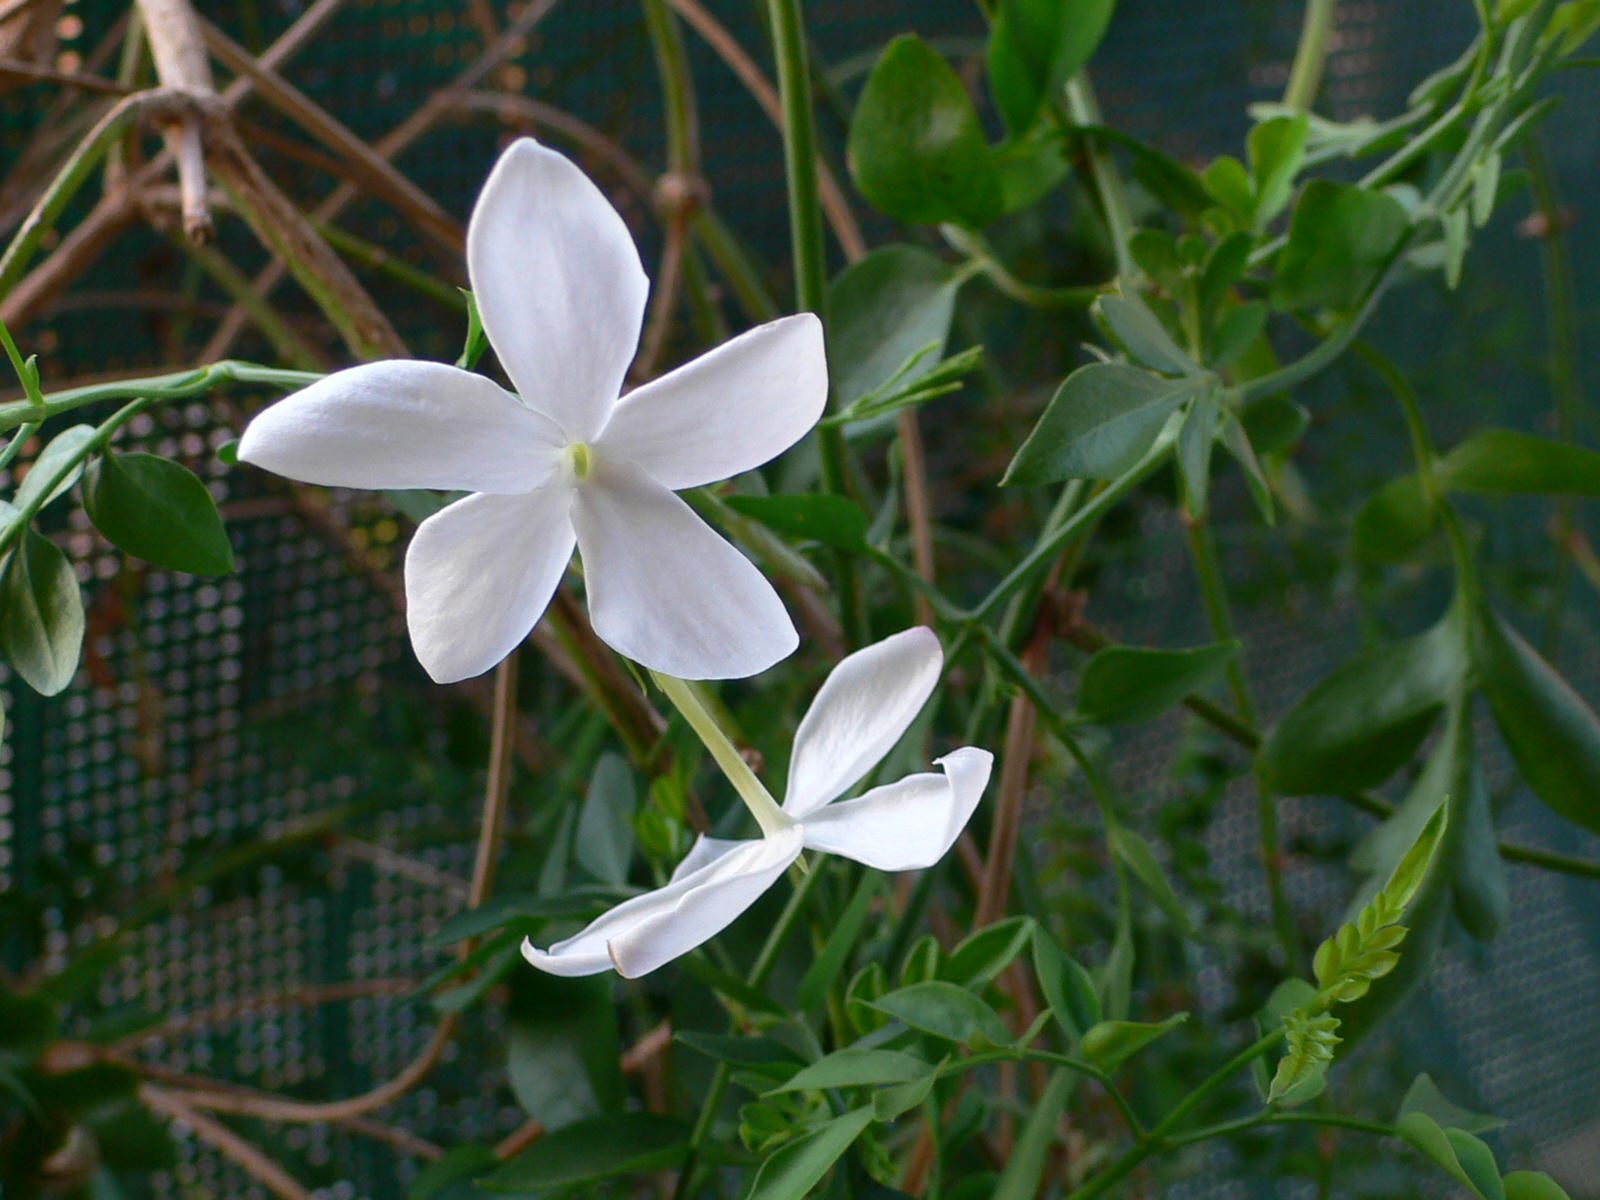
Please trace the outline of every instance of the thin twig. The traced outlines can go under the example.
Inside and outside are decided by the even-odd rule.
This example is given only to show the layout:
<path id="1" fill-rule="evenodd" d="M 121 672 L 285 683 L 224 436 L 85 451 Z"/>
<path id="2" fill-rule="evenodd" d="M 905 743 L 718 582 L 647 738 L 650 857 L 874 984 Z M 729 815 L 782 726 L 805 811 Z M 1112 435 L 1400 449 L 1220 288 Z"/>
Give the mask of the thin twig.
<path id="1" fill-rule="evenodd" d="M 313 1200 L 312 1193 L 293 1179 L 284 1168 L 252 1144 L 218 1121 L 196 1110 L 176 1095 L 149 1083 L 140 1086 L 140 1098 L 151 1108 L 189 1127 L 197 1137 L 214 1147 L 282 1200 Z"/>
<path id="2" fill-rule="evenodd" d="M 295 1007 L 312 1007 L 364 997 L 408 994 L 416 989 L 416 980 L 397 978 L 393 979 L 360 980 L 337 984 L 284 989 L 219 1004 L 206 1009 L 172 1018 L 160 1024 L 137 1032 L 110 1045 L 107 1051 L 114 1054 L 127 1053 L 150 1041 L 169 1038 L 209 1027 L 236 1017 L 265 1010 Z"/>

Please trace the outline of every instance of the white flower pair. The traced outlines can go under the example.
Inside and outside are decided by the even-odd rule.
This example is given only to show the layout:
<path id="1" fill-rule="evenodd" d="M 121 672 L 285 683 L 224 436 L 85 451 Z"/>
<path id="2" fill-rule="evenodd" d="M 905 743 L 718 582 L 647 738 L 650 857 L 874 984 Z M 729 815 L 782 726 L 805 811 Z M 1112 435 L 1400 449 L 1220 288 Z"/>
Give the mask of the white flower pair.
<path id="1" fill-rule="evenodd" d="M 567 158 L 525 138 L 506 150 L 486 183 L 468 226 L 468 270 L 486 333 L 517 395 L 476 373 L 430 362 L 388 360 L 337 372 L 266 410 L 244 432 L 239 458 L 288 477 L 327 486 L 471 491 L 420 524 L 404 561 L 408 625 L 418 659 L 435 681 L 451 682 L 486 672 L 520 644 L 543 615 L 577 545 L 594 630 L 617 651 L 665 676 L 681 679 L 738 678 L 758 673 L 790 654 L 799 641 L 780 599 L 758 570 L 672 493 L 754 469 L 789 448 L 814 426 L 825 405 L 828 383 L 821 325 L 809 312 L 762 325 L 618 399 L 641 329 L 649 285 L 626 225 L 599 190 Z M 700 944 L 730 923 L 810 845 L 892 871 L 929 866 L 950 847 L 986 786 L 992 756 L 969 747 L 941 759 L 946 774 L 915 775 L 851 801 L 831 804 L 889 752 L 937 683 L 943 656 L 931 630 L 913 629 L 846 658 L 831 674 L 798 732 L 784 808 L 748 795 L 765 835 L 755 843 L 701 839 L 664 889 L 630 900 L 548 952 L 524 948 L 533 963 L 555 973 L 644 973 Z"/>

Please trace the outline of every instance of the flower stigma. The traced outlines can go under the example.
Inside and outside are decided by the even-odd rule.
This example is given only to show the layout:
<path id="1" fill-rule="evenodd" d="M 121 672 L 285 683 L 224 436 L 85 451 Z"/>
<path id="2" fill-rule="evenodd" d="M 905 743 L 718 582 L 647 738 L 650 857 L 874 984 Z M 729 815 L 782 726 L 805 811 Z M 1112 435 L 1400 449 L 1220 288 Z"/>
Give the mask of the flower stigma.
<path id="1" fill-rule="evenodd" d="M 565 454 L 567 465 L 576 479 L 581 482 L 587 479 L 593 468 L 594 456 L 592 449 L 588 444 L 580 441 L 571 443 L 566 447 Z"/>

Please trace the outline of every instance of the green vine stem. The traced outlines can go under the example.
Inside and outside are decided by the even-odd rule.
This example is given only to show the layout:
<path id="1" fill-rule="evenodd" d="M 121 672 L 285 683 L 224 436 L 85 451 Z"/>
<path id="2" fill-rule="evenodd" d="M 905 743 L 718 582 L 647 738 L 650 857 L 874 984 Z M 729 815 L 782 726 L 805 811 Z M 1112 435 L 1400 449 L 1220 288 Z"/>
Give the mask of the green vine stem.
<path id="1" fill-rule="evenodd" d="M 1300 37 L 1283 100 L 1286 106 L 1303 111 L 1311 110 L 1319 92 L 1337 9 L 1337 0 L 1307 0 Z"/>

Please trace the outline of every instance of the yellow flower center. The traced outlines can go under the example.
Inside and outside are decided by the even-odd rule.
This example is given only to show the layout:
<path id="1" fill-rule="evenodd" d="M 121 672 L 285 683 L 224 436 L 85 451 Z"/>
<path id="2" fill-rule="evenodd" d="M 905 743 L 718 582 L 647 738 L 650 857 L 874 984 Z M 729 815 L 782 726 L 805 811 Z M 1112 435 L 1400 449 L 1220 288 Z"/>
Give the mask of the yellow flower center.
<path id="1" fill-rule="evenodd" d="M 584 442 L 574 442 L 567 447 L 565 453 L 568 465 L 576 479 L 581 482 L 587 478 L 591 472 L 594 459 L 592 449 Z"/>

